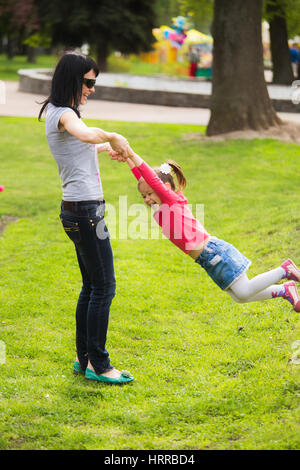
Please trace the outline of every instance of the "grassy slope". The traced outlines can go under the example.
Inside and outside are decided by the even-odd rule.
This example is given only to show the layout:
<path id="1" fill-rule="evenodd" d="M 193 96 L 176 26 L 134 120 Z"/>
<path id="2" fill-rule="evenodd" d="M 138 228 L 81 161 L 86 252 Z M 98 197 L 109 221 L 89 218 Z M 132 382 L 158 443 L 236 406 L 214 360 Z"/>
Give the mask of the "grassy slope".
<path id="1" fill-rule="evenodd" d="M 0 240 L 0 339 L 6 344 L 6 364 L 0 364 L 0 449 L 299 449 L 299 429 L 297 425 L 299 376 L 296 366 L 289 362 L 292 342 L 299 338 L 298 316 L 286 302 L 280 300 L 238 306 L 214 285 L 200 267 L 165 240 L 112 240 L 117 280 L 117 295 L 112 305 L 107 346 L 114 366 L 132 371 L 137 380 L 130 386 L 116 387 L 86 383 L 83 377 L 73 377 L 71 370 L 74 357 L 74 307 L 81 282 L 72 246 L 61 229 L 58 212 L 61 191 L 56 166 L 49 153 L 44 136 L 44 124 L 28 118 L 0 118 L 0 183 L 7 187 L 0 199 L 0 213 L 20 217 L 19 221 L 8 226 Z M 191 204 L 204 203 L 206 228 L 212 233 L 233 243 L 254 262 L 249 271 L 251 276 L 276 266 L 288 256 L 300 261 L 299 236 L 299 146 L 268 140 L 209 143 L 186 138 L 186 134 L 198 132 L 199 128 L 192 126 L 89 121 L 94 125 L 125 134 L 135 150 L 153 165 L 171 157 L 182 165 L 188 181 L 186 194 Z M 126 166 L 100 156 L 101 171 L 106 200 L 117 208 L 119 195 L 128 195 L 128 205 L 141 201 L 135 183 Z"/>

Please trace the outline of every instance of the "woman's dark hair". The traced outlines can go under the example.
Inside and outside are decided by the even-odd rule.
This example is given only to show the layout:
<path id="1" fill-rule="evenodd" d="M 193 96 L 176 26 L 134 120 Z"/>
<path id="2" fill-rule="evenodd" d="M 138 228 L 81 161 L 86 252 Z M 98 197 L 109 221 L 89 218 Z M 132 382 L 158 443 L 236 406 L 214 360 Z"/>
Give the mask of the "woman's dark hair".
<path id="1" fill-rule="evenodd" d="M 40 121 L 43 112 L 49 102 L 55 106 L 60 107 L 69 107 L 74 110 L 80 118 L 79 106 L 82 92 L 83 76 L 91 70 L 94 70 L 96 76 L 100 73 L 97 65 L 91 57 L 73 51 L 69 52 L 66 52 L 60 59 L 55 69 L 52 79 L 50 96 L 44 101 L 38 117 Z"/>

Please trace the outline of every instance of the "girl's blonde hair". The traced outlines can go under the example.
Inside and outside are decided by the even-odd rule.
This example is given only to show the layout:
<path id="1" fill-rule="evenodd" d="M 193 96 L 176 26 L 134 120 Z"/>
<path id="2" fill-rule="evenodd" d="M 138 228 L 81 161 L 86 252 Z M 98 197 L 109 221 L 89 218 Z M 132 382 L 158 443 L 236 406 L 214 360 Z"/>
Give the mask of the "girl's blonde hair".
<path id="1" fill-rule="evenodd" d="M 157 167 L 153 168 L 158 177 L 165 183 L 169 183 L 171 187 L 171 188 L 174 192 L 176 190 L 176 186 L 174 180 L 174 176 L 176 176 L 177 181 L 179 190 L 183 190 L 186 186 L 186 179 L 184 175 L 180 166 L 175 161 L 171 160 L 168 160 L 164 163 L 167 163 L 172 169 L 171 173 L 166 174 L 160 171 L 160 167 Z"/>

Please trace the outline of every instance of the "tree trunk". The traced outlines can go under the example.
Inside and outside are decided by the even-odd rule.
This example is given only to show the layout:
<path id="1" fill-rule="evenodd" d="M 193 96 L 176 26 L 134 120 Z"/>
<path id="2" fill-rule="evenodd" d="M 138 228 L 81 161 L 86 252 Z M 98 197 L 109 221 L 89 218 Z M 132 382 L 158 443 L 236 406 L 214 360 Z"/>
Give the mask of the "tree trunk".
<path id="1" fill-rule="evenodd" d="M 214 7 L 214 16 L 212 30 L 214 41 L 212 87 L 211 115 L 207 130 L 207 135 L 214 135 L 233 131 L 251 129 L 257 130 L 280 124 L 281 121 L 275 112 L 268 94 L 264 76 L 264 72 L 261 24 L 262 16 L 262 0 L 215 0 Z"/>
<path id="2" fill-rule="evenodd" d="M 107 46 L 104 41 L 101 44 L 97 46 L 97 64 L 99 68 L 100 72 L 106 72 L 107 70 L 107 61 L 109 53 L 108 50 Z"/>
<path id="3" fill-rule="evenodd" d="M 30 63 L 36 63 L 38 53 L 38 49 L 36 47 L 28 46 L 27 51 L 27 62 Z"/>
<path id="4" fill-rule="evenodd" d="M 278 2 L 273 0 L 272 3 L 268 2 L 266 6 L 266 12 L 269 19 L 270 31 L 270 40 L 273 69 L 273 83 L 278 84 L 289 85 L 294 81 L 294 76 L 292 68 L 288 43 L 288 37 L 285 12 L 282 6 Z"/>
<path id="5" fill-rule="evenodd" d="M 6 54 L 8 59 L 11 60 L 13 59 L 16 54 L 16 40 L 13 38 L 9 36 L 8 35 L 7 41 Z"/>

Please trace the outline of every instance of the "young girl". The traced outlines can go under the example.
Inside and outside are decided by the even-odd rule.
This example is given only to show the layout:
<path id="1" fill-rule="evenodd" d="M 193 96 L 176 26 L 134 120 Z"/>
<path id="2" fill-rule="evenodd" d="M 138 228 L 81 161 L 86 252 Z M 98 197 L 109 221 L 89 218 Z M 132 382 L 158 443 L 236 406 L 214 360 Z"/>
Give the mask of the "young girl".
<path id="1" fill-rule="evenodd" d="M 280 297 L 290 302 L 296 312 L 300 312 L 300 301 L 295 282 L 300 282 L 300 271 L 294 263 L 289 259 L 282 263 L 280 267 L 259 275 L 249 280 L 246 272 L 251 262 L 232 245 L 209 234 L 201 224 L 195 219 L 187 206 L 188 202 L 182 191 L 186 185 L 186 180 L 179 165 L 175 162 L 170 160 L 159 168 L 151 169 L 129 146 L 128 151 L 129 158 L 128 163 L 132 172 L 138 181 L 138 188 L 146 204 L 154 208 L 154 218 L 161 227 L 164 235 L 179 248 L 194 259 L 196 263 L 200 264 L 217 285 L 239 303 L 258 301 Z M 176 176 L 180 190 L 176 190 L 172 173 Z M 286 279 L 290 281 L 283 284 L 275 284 L 282 279 Z"/>

